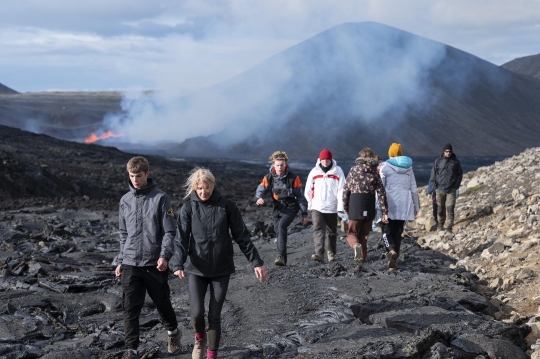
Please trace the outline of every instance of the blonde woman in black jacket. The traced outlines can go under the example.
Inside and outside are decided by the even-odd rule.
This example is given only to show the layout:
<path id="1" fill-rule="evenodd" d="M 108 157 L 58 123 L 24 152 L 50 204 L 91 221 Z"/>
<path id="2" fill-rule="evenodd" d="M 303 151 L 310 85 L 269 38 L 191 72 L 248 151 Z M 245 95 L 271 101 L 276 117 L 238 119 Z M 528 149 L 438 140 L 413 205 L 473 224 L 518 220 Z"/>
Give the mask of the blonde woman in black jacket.
<path id="1" fill-rule="evenodd" d="M 266 278 L 266 270 L 264 264 L 250 238 L 250 233 L 244 223 L 239 210 L 234 202 L 224 197 L 215 188 L 215 178 L 208 169 L 195 168 L 186 182 L 186 197 L 190 199 L 181 208 L 179 218 L 180 238 L 175 238 L 175 253 L 171 263 L 171 270 L 181 279 L 188 275 L 188 281 L 191 316 L 191 323 L 195 331 L 195 344 L 191 358 L 213 358 L 217 358 L 221 331 L 220 320 L 222 307 L 225 299 L 230 277 L 235 270 L 233 258 L 233 239 L 248 260 L 253 264 L 256 277 L 263 282 Z M 209 287 L 210 297 L 208 315 L 208 331 L 206 333 L 204 300 Z"/>

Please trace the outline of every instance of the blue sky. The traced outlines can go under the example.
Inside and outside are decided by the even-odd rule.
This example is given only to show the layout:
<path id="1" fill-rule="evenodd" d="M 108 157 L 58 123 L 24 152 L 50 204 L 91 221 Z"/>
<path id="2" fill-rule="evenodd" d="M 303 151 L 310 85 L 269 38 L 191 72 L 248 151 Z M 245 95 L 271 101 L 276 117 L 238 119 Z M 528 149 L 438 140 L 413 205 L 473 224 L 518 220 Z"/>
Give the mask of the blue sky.
<path id="1" fill-rule="evenodd" d="M 214 1 L 96 0 L 83 2 L 70 0 L 3 0 L 0 15 L 0 83 L 22 92 L 53 91 L 93 91 L 150 89 L 173 90 L 177 95 L 191 92 L 223 81 L 240 73 L 273 55 L 335 25 L 347 22 L 375 21 L 453 46 L 498 65 L 518 57 L 540 53 L 540 2 L 536 0 L 480 0 L 476 1 L 454 0 L 331 0 L 234 0 Z"/>

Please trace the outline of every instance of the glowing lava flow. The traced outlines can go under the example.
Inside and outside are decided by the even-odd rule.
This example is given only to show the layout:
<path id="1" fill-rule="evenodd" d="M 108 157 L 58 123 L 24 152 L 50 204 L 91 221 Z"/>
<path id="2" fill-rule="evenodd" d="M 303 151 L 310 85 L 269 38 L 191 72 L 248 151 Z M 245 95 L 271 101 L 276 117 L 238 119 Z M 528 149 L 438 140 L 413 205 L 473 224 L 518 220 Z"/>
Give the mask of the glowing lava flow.
<path id="1" fill-rule="evenodd" d="M 84 142 L 87 143 L 93 143 L 99 140 L 103 139 L 112 138 L 116 138 L 124 136 L 121 134 L 116 134 L 111 131 L 108 131 L 98 136 L 94 133 L 85 138 Z"/>

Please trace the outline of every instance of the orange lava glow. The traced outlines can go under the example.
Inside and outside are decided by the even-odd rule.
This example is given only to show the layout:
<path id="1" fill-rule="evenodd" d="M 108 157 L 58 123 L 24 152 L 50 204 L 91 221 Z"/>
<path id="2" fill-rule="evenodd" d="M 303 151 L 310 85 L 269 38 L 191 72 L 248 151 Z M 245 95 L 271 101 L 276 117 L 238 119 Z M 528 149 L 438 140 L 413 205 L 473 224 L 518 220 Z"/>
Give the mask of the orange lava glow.
<path id="1" fill-rule="evenodd" d="M 98 136 L 94 133 L 85 138 L 84 142 L 87 143 L 93 143 L 99 140 L 103 139 L 112 138 L 116 138 L 124 136 L 121 134 L 116 134 L 111 131 L 108 131 Z"/>

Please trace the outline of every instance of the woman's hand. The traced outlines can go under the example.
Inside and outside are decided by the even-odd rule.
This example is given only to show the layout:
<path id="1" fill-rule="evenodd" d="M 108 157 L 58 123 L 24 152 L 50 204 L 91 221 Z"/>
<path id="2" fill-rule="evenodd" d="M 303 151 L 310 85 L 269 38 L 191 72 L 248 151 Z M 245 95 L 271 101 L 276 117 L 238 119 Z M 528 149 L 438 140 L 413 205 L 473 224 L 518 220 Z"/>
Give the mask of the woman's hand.
<path id="1" fill-rule="evenodd" d="M 256 202 L 257 205 L 263 205 L 265 202 L 263 198 L 259 198 Z"/>
<path id="2" fill-rule="evenodd" d="M 259 266 L 254 268 L 255 274 L 258 279 L 262 282 L 264 282 L 266 279 L 267 275 L 267 271 L 265 267 L 263 266 Z M 175 273 L 176 275 L 176 272 Z"/>
<path id="3" fill-rule="evenodd" d="M 174 272 L 174 275 L 180 277 L 178 278 L 182 279 L 186 276 L 185 275 L 183 270 L 178 270 Z"/>
<path id="4" fill-rule="evenodd" d="M 302 223 L 305 227 L 308 223 L 308 219 L 307 217 L 303 217 L 302 219 Z"/>

